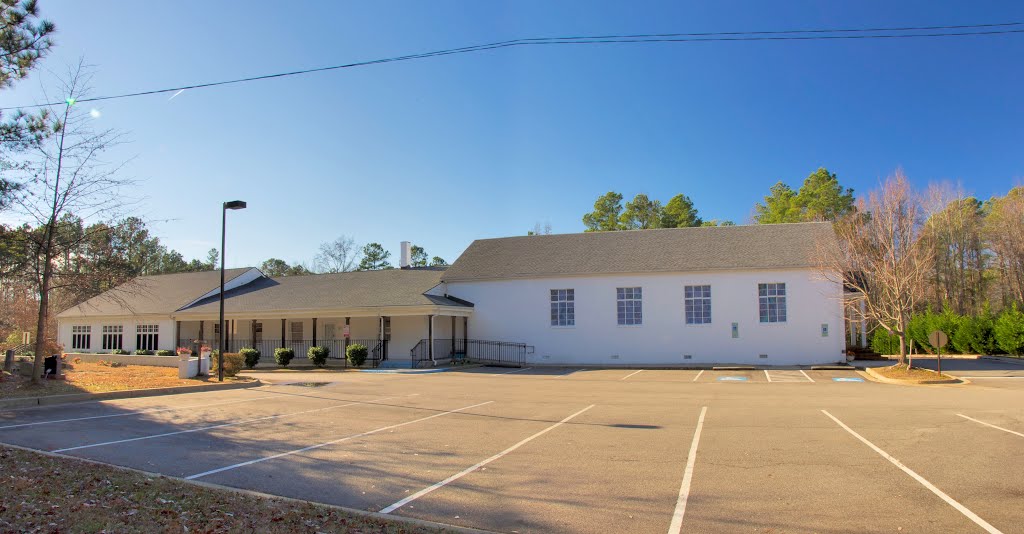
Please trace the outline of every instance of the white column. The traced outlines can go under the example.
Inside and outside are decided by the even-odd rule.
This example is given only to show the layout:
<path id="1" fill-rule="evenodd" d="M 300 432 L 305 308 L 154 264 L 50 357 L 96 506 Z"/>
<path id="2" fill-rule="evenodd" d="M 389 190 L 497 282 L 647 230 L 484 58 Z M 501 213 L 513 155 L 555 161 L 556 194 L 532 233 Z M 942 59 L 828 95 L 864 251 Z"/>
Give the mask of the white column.
<path id="1" fill-rule="evenodd" d="M 856 331 L 857 323 L 855 320 L 853 307 L 850 303 L 846 306 L 848 317 L 847 316 L 849 344 L 852 348 L 856 343 Z"/>
<path id="2" fill-rule="evenodd" d="M 429 323 L 428 328 L 428 353 L 433 364 L 436 365 L 436 362 L 434 358 L 434 336 L 435 338 L 434 329 L 434 315 L 429 315 L 428 318 Z"/>

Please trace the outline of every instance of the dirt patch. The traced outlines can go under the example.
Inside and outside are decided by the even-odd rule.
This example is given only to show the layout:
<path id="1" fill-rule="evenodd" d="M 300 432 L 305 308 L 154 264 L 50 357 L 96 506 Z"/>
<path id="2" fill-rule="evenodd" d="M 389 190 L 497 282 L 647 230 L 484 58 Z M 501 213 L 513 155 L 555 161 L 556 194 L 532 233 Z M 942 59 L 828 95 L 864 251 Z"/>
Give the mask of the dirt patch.
<path id="1" fill-rule="evenodd" d="M 34 397 L 78 393 L 95 393 L 139 389 L 187 386 L 217 383 L 215 377 L 180 379 L 176 368 L 164 367 L 129 365 L 113 366 L 100 363 L 72 362 L 65 362 L 64 366 L 65 380 L 47 380 L 35 385 L 31 384 L 30 379 L 18 374 L 4 374 L 0 384 L 0 398 Z M 240 377 L 232 381 L 247 381 L 252 379 L 244 377 Z"/>
<path id="2" fill-rule="evenodd" d="M 38 454 L 18 449 L 0 447 L 0 461 L 4 466 L 4 491 L 0 492 L 0 532 L 208 532 L 212 533 L 235 532 L 424 533 L 445 531 L 358 515 L 327 507 L 255 496 L 193 485 L 179 480 L 147 476 L 143 474 L 75 460 Z"/>
<path id="3" fill-rule="evenodd" d="M 916 367 L 911 367 L 905 364 L 897 364 L 892 366 L 872 368 L 872 370 L 883 377 L 895 380 L 899 380 L 919 382 L 946 380 L 954 381 L 958 378 L 944 374 L 940 374 L 932 370 Z"/>

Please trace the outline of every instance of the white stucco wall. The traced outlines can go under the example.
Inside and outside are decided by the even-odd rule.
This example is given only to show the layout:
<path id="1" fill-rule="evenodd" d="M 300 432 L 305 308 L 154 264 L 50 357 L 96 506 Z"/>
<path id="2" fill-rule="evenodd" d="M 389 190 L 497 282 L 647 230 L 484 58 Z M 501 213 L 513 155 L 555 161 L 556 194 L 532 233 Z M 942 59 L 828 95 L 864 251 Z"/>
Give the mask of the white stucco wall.
<path id="1" fill-rule="evenodd" d="M 762 271 L 593 276 L 456 283 L 448 284 L 447 293 L 475 304 L 469 327 L 469 338 L 521 342 L 536 347 L 530 361 L 537 364 L 650 365 L 722 364 L 727 363 L 769 365 L 819 364 L 846 360 L 840 286 L 821 280 L 810 270 Z M 786 282 L 788 315 L 786 323 L 759 323 L 758 283 Z M 684 315 L 684 285 L 712 285 L 712 324 L 686 325 Z M 617 326 L 616 291 L 618 287 L 643 287 L 643 324 L 639 326 Z M 550 323 L 550 289 L 575 289 L 575 327 L 551 327 Z M 738 322 L 739 338 L 732 338 L 731 325 Z M 828 326 L 828 337 L 822 337 L 822 323 Z"/>
<path id="2" fill-rule="evenodd" d="M 72 327 L 79 325 L 91 325 L 91 343 L 89 349 L 82 349 L 86 352 L 93 353 L 102 352 L 102 326 L 123 325 L 123 335 L 122 348 L 133 353 L 136 349 L 136 326 L 140 324 L 155 324 L 159 326 L 158 350 L 174 350 L 176 341 L 174 332 L 175 321 L 167 317 L 153 316 L 140 316 L 138 317 L 108 318 L 90 318 L 62 319 L 58 321 L 58 330 L 57 335 L 58 343 L 62 344 L 65 352 L 83 352 L 72 348 Z"/>

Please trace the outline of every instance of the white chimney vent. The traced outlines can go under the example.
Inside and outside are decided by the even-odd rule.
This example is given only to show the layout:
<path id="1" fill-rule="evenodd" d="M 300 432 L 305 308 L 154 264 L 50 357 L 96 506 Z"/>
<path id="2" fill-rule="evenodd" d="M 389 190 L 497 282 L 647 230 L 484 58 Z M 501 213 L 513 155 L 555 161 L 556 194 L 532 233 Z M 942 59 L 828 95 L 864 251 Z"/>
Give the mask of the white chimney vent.
<path id="1" fill-rule="evenodd" d="M 412 248 L 411 242 L 407 241 L 402 241 L 400 245 L 401 252 L 400 259 L 400 268 L 407 269 L 411 267 L 411 253 L 412 255 L 411 246 Z"/>

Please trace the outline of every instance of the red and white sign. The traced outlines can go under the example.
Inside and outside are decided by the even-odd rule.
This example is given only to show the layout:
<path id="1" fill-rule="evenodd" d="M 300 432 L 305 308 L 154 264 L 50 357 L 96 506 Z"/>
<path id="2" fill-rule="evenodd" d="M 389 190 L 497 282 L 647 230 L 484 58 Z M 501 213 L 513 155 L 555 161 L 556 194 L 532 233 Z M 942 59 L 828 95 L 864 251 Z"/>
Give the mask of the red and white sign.
<path id="1" fill-rule="evenodd" d="M 346 338 L 350 338 L 350 326 L 346 324 L 343 328 L 343 337 Z"/>

